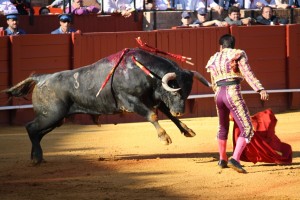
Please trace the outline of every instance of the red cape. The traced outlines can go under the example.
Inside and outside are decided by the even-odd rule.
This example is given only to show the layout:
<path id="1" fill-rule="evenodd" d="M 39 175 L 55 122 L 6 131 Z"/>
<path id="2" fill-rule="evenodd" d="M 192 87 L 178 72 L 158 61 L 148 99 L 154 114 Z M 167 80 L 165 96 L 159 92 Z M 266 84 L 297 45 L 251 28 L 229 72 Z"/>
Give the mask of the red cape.
<path id="1" fill-rule="evenodd" d="M 290 145 L 282 142 L 280 140 L 275 134 L 275 128 L 277 120 L 271 109 L 268 109 L 261 112 L 256 113 L 255 115 L 251 117 L 252 122 L 254 129 L 254 135 L 250 143 L 246 147 L 243 152 L 240 158 L 243 161 L 256 163 L 259 162 L 271 163 L 282 164 L 292 164 L 292 149 Z M 237 138 L 240 134 L 240 131 L 236 123 L 234 121 L 233 136 L 233 143 L 235 148 Z"/>

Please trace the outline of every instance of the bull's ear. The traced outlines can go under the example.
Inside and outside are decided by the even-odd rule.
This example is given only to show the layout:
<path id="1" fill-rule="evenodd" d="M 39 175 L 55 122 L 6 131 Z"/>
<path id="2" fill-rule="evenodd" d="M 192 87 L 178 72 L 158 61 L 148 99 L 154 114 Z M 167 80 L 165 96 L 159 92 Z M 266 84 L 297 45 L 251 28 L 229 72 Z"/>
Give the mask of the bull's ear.
<path id="1" fill-rule="evenodd" d="M 199 72 L 191 70 L 191 71 L 194 75 L 194 78 L 198 80 L 203 84 L 208 87 L 211 87 L 211 83 L 204 78 L 204 76 L 199 73 Z"/>

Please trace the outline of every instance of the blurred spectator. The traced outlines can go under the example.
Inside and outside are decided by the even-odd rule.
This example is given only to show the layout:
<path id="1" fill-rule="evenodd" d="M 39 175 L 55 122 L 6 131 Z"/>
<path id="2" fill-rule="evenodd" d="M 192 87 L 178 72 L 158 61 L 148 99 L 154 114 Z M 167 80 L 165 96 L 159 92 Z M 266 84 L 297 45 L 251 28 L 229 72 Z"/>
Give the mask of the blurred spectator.
<path id="1" fill-rule="evenodd" d="M 207 12 L 205 8 L 202 8 L 197 11 L 197 20 L 193 23 L 195 24 L 199 24 L 201 26 L 226 26 L 228 25 L 227 22 L 222 22 L 218 20 L 214 20 L 208 21 L 208 19 Z"/>
<path id="2" fill-rule="evenodd" d="M 219 6 L 223 8 L 224 10 L 228 10 L 230 7 L 235 6 L 241 8 L 243 8 L 244 4 L 244 0 L 219 0 Z"/>
<path id="3" fill-rule="evenodd" d="M 288 5 L 293 8 L 296 8 L 300 6 L 300 0 L 288 0 Z"/>
<path id="4" fill-rule="evenodd" d="M 245 8 L 248 9 L 260 9 L 265 6 L 269 6 L 275 8 L 281 8 L 285 9 L 289 7 L 290 6 L 282 1 L 284 0 L 245 0 Z"/>
<path id="5" fill-rule="evenodd" d="M 123 4 L 128 4 L 131 10 L 135 9 L 136 10 L 144 10 L 144 2 L 145 4 L 145 9 L 148 10 L 154 9 L 155 10 L 160 10 L 175 9 L 177 4 L 184 2 L 186 0 L 174 0 L 177 2 L 174 2 L 174 7 L 169 3 L 173 3 L 169 0 L 131 0 L 127 1 L 127 2 L 122 0 L 123 2 Z M 113 0 L 117 4 L 121 4 L 117 2 L 121 0 Z M 182 10 L 182 4 L 181 5 L 181 9 L 179 10 Z M 106 9 L 107 8 L 104 8 L 104 12 Z M 119 10 L 121 10 L 120 8 Z M 105 6 L 105 3 L 104 4 Z"/>
<path id="6" fill-rule="evenodd" d="M 174 0 L 174 4 L 176 9 L 179 10 L 186 10 L 186 4 L 187 0 Z"/>
<path id="7" fill-rule="evenodd" d="M 18 11 L 15 5 L 13 3 L 12 4 L 10 0 L 0 0 L 0 15 L 6 15 L 14 13 L 18 13 Z"/>
<path id="8" fill-rule="evenodd" d="M 264 6 L 262 9 L 261 15 L 256 18 L 256 22 L 259 24 L 264 25 L 275 25 L 282 24 L 280 25 L 288 24 L 288 20 L 283 18 L 279 18 L 274 15 L 273 12 L 273 8 L 269 6 Z"/>
<path id="9" fill-rule="evenodd" d="M 250 17 L 248 18 L 241 19 L 240 16 L 240 8 L 236 7 L 237 6 L 234 6 L 230 7 L 228 11 L 228 16 L 223 20 L 229 24 L 227 25 L 235 25 L 239 26 L 244 25 L 250 25 L 252 20 Z"/>
<path id="10" fill-rule="evenodd" d="M 7 36 L 8 35 L 17 35 L 26 34 L 26 32 L 22 29 L 18 27 L 19 23 L 18 18 L 18 14 L 16 13 L 14 14 L 10 14 L 6 15 L 6 18 L 8 26 L 5 30 Z"/>
<path id="11" fill-rule="evenodd" d="M 154 7 L 154 0 L 145 0 L 145 9 L 148 10 L 152 10 Z M 140 6 L 140 10 L 143 10 L 143 2 Z"/>
<path id="12" fill-rule="evenodd" d="M 34 13 L 32 6 L 31 8 L 30 0 L 10 0 L 12 4 L 13 3 L 16 7 L 17 9 L 19 14 L 22 15 L 29 15 L 30 13 L 33 14 L 33 11 Z"/>
<path id="13" fill-rule="evenodd" d="M 193 23 L 193 20 L 189 12 L 185 11 L 184 11 L 181 16 L 182 27 L 183 26 L 188 26 Z"/>
<path id="14" fill-rule="evenodd" d="M 120 14 L 124 17 L 126 18 L 131 16 L 131 13 L 135 10 L 133 5 L 131 1 L 132 0 L 117 0 L 119 1 L 111 0 L 103 0 L 103 11 L 106 13 L 116 13 Z M 143 4 L 137 3 L 138 1 L 136 3 L 137 7 L 137 8 L 142 9 L 141 6 Z"/>
<path id="15" fill-rule="evenodd" d="M 48 15 L 50 13 L 50 9 L 46 7 L 41 7 L 39 10 L 39 15 Z"/>
<path id="16" fill-rule="evenodd" d="M 100 9 L 94 6 L 84 6 L 83 4 L 83 0 L 72 0 L 71 11 L 73 14 L 80 15 L 88 14 L 93 13 L 99 13 L 100 11 Z M 69 9 L 66 9 L 66 13 L 70 12 L 69 11 Z"/>
<path id="17" fill-rule="evenodd" d="M 128 1 L 131 2 L 130 5 L 131 8 L 137 10 L 142 10 L 144 9 L 143 6 L 145 2 L 145 8 L 147 10 L 153 9 L 156 10 L 161 10 L 174 9 L 173 5 L 170 4 L 170 0 L 156 0 L 152 1 L 142 0 L 132 0 Z M 179 0 L 181 1 L 185 1 L 186 0 Z M 125 2 L 125 4 L 129 4 L 127 3 Z M 116 0 L 112 0 L 114 1 Z M 135 7 L 134 5 L 135 3 Z M 150 2 L 152 3 L 149 3 Z"/>
<path id="18" fill-rule="evenodd" d="M 64 6 L 63 1 L 65 0 L 56 0 L 54 1 L 49 5 L 45 7 L 50 8 L 54 7 L 63 9 L 63 4 Z M 70 2 L 66 0 L 65 3 L 65 7 L 69 7 L 69 6 L 68 2 Z"/>
<path id="19" fill-rule="evenodd" d="M 132 11 L 137 10 L 144 10 L 144 2 L 145 4 L 145 9 L 148 10 L 152 9 L 154 8 L 154 4 L 153 1 L 143 0 L 131 0 L 129 4 L 127 5 L 131 5 L 129 6 Z M 116 0 L 112 0 L 114 1 Z M 127 4 L 127 2 L 125 3 Z"/>
<path id="20" fill-rule="evenodd" d="M 204 8 L 197 11 L 197 18 L 193 23 L 193 19 L 190 13 L 186 11 L 185 10 L 182 14 L 181 22 L 182 20 L 182 26 L 226 26 L 227 24 L 226 22 L 222 22 L 218 20 L 214 20 L 210 21 L 207 20 L 207 13 L 205 9 Z"/>
<path id="21" fill-rule="evenodd" d="M 205 10 L 211 9 L 218 12 L 219 15 L 221 15 L 223 8 L 218 5 L 214 0 L 186 0 L 186 8 L 184 9 L 192 11 L 197 11 L 202 8 L 207 9 Z"/>
<path id="22" fill-rule="evenodd" d="M 244 8 L 247 9 L 260 9 L 268 3 L 264 0 L 245 0 L 245 3 Z"/>
<path id="23" fill-rule="evenodd" d="M 51 32 L 51 34 L 65 34 L 75 32 L 80 32 L 78 31 L 77 31 L 71 27 L 71 23 L 72 19 L 70 15 L 66 14 L 62 14 L 58 16 L 59 18 L 60 27 L 57 29 Z"/>
<path id="24" fill-rule="evenodd" d="M 289 4 L 284 1 L 286 0 L 275 0 L 275 8 L 279 8 L 286 9 L 291 7 L 291 5 L 289 5 Z M 296 1 L 298 0 L 294 0 Z"/>
<path id="25" fill-rule="evenodd" d="M 155 3 L 155 9 L 158 10 L 168 10 L 166 9 L 171 8 L 171 5 L 169 4 L 169 0 L 156 0 Z"/>

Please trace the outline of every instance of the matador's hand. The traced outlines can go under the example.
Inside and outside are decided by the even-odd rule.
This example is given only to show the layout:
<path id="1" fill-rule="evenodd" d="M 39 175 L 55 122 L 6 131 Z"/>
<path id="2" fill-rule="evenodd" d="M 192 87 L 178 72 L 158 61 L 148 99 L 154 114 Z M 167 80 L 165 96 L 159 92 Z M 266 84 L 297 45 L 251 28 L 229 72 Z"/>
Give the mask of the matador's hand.
<path id="1" fill-rule="evenodd" d="M 269 95 L 266 90 L 261 90 L 260 92 L 261 100 L 265 100 L 263 101 L 269 100 Z"/>

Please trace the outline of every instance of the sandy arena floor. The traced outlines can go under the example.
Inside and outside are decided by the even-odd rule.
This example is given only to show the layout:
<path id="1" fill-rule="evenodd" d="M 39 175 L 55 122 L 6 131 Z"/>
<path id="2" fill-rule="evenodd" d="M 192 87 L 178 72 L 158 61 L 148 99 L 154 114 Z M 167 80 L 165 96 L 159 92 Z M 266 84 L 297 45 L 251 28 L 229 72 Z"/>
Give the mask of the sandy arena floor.
<path id="1" fill-rule="evenodd" d="M 179 130 L 169 120 L 159 121 L 172 139 L 174 143 L 166 147 L 158 140 L 154 127 L 149 123 L 133 123 L 113 125 L 103 125 L 99 127 L 95 125 L 74 125 L 68 124 L 56 129 L 44 137 L 42 145 L 47 162 L 37 167 L 31 166 L 29 155 L 31 144 L 24 127 L 0 127 L 0 200 L 61 200 L 103 200 L 121 200 L 170 199 L 175 200 L 200 199 L 246 199 L 291 200 L 300 199 L 300 111 L 276 115 L 278 122 L 276 129 L 277 136 L 283 141 L 293 146 L 293 164 L 284 166 L 261 163 L 257 164 L 242 162 L 249 174 L 240 174 L 230 169 L 220 170 L 217 165 L 218 152 L 215 136 L 217 128 L 217 117 L 205 118 L 182 119 L 186 124 L 198 134 L 193 138 L 187 138 L 180 134 Z M 232 146 L 229 142 L 227 155 L 231 155 Z"/>

